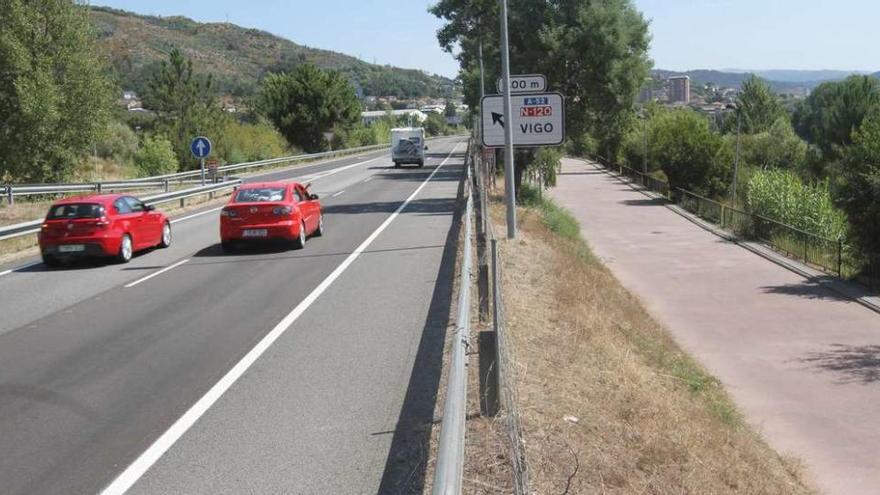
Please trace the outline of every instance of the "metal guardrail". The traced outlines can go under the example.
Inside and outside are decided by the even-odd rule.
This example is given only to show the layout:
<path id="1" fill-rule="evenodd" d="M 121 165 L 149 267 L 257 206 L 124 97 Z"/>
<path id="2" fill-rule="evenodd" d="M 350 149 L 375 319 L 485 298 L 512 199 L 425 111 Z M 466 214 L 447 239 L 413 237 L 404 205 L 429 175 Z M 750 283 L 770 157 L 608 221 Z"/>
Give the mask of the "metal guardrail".
<path id="1" fill-rule="evenodd" d="M 463 243 L 463 258 L 460 276 L 457 323 L 452 343 L 451 356 L 439 444 L 432 491 L 432 495 L 460 495 L 463 477 L 466 422 L 467 390 L 467 351 L 470 333 L 470 326 L 472 259 L 472 236 L 473 196 L 471 192 L 471 172 L 465 164 L 468 171 L 466 183 L 467 201 L 465 215 Z"/>
<path id="2" fill-rule="evenodd" d="M 228 189 L 232 189 L 242 184 L 241 179 L 236 179 L 214 184 L 160 194 L 147 197 L 141 198 L 143 202 L 149 205 L 157 205 L 180 200 L 182 207 L 185 200 L 189 198 L 206 194 L 211 194 Z M 36 220 L 3 227 L 0 227 L 0 241 L 38 233 L 44 220 Z"/>
<path id="3" fill-rule="evenodd" d="M 201 170 L 195 170 L 169 174 L 133 179 L 125 181 L 108 181 L 100 182 L 67 184 L 61 183 L 39 184 L 8 184 L 1 186 L 2 196 L 9 204 L 13 203 L 16 196 L 48 194 L 82 193 L 118 191 L 157 188 L 161 188 L 168 192 L 170 182 L 201 183 L 200 178 Z M 218 173 L 223 173 L 283 164 L 382 150 L 389 147 L 384 144 L 317 153 L 297 155 L 257 161 L 225 165 L 217 168 Z M 190 182 L 185 179 L 193 179 Z"/>

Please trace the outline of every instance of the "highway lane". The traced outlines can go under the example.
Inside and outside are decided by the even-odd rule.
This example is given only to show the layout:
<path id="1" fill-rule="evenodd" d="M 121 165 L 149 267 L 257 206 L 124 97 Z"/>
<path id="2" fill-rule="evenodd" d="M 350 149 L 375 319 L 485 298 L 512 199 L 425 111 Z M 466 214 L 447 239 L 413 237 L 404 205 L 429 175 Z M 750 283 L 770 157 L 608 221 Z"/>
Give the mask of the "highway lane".
<path id="1" fill-rule="evenodd" d="M 137 255 L 130 263 L 123 265 L 101 262 L 78 263 L 62 270 L 50 270 L 36 260 L 19 261 L 13 266 L 0 267 L 0 273 L 23 265 L 27 266 L 0 277 L 0 316 L 0 335 L 18 328 L 110 289 L 117 285 L 127 283 L 170 264 L 216 240 L 217 214 L 207 213 L 173 224 L 174 240 L 172 247 L 166 250 L 156 250 Z M 328 196 L 350 187 L 375 174 L 378 170 L 370 169 L 376 159 L 383 163 L 389 155 L 386 151 L 351 157 L 285 170 L 278 170 L 244 177 L 245 182 L 296 179 L 314 182 L 314 189 L 325 200 L 331 200 Z M 177 218 L 188 218 L 197 212 L 182 215 Z"/>
<path id="2" fill-rule="evenodd" d="M 305 251 L 265 249 L 224 256 L 216 246 L 217 215 L 210 214 L 182 223 L 186 229 L 177 228 L 177 245 L 186 244 L 162 268 L 187 259 L 186 263 L 129 289 L 122 286 L 150 273 L 146 270 L 122 277 L 112 266 L 107 275 L 116 277 L 111 286 L 0 336 L 0 434 L 0 485 L 5 493 L 93 493 L 103 488 L 191 406 L 391 215 L 445 157 L 434 155 L 424 170 L 394 170 L 386 157 L 316 181 L 318 192 L 347 189 L 343 195 L 326 200 L 328 235 L 310 241 Z M 413 234 L 422 223 L 432 224 L 425 239 L 398 239 L 382 244 L 397 226 L 395 222 L 331 289 L 347 289 L 342 299 L 326 294 L 317 300 L 332 309 L 323 322 L 286 335 L 308 335 L 297 347 L 312 358 L 295 360 L 306 368 L 265 385 L 300 390 L 323 390 L 330 398 L 346 390 L 358 399 L 371 389 L 352 390 L 349 377 L 361 366 L 378 381 L 369 410 L 389 418 L 412 409 L 408 392 L 413 357 L 418 355 L 427 315 L 439 312 L 431 294 L 449 281 L 437 279 L 447 246 L 454 202 L 447 192 L 439 198 L 414 199 L 411 210 L 400 217 L 412 223 Z M 415 272 L 421 290 L 411 290 L 410 264 L 383 264 L 388 271 L 369 273 L 366 280 L 351 274 L 374 256 L 397 260 L 419 252 L 432 253 L 414 264 L 430 276 Z M 406 307 L 399 309 L 377 304 L 369 308 L 382 311 L 382 318 L 363 311 L 362 299 L 387 293 L 387 302 Z M 459 157 L 434 179 L 440 184 L 456 184 L 461 170 Z M 372 477 L 381 481 L 384 469 L 376 473 L 376 460 L 388 455 L 391 440 L 372 449 Z M 370 338 L 347 341 L 354 329 L 371 322 L 382 325 Z M 297 423 L 306 431 L 318 431 L 312 416 Z M 30 275 L 80 274 L 81 270 L 46 272 L 33 271 Z M 450 152 L 454 142 L 433 145 L 440 153 Z M 367 293 L 356 287 L 361 282 L 379 283 Z M 269 409 L 273 405 L 270 397 L 263 403 L 250 402 L 251 406 Z M 344 355 L 325 353 L 329 349 L 346 349 Z M 345 447 L 345 436 L 334 438 L 339 447 Z M 323 367 L 335 362 L 335 375 Z M 311 382 L 310 376 L 323 376 L 323 382 Z M 268 355 L 260 363 L 278 359 Z"/>

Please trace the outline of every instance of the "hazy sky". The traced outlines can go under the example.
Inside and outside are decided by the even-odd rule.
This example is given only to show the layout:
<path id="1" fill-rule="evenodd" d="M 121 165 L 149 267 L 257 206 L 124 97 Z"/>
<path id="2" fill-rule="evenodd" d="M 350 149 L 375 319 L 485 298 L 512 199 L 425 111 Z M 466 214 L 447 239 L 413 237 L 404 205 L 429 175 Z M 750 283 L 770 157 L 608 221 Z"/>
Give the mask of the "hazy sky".
<path id="1" fill-rule="evenodd" d="M 634 0 L 650 21 L 653 38 L 651 54 L 657 68 L 680 70 L 700 68 L 880 70 L 880 61 L 873 55 L 880 44 L 880 29 L 874 28 L 880 16 L 880 1 L 870 0 Z M 303 44 L 347 53 L 367 61 L 419 69 L 450 76 L 457 74 L 457 62 L 437 46 L 435 33 L 442 23 L 426 11 L 435 0 L 95 0 L 91 3 L 155 15 L 184 15 L 200 21 L 224 21 L 265 30 Z"/>

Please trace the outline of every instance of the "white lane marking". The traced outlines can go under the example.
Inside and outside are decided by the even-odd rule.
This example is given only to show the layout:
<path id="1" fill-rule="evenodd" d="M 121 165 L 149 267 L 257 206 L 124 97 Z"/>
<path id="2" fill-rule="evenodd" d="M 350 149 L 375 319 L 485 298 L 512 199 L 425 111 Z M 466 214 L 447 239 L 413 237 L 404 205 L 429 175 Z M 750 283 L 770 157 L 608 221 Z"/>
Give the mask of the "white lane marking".
<path id="1" fill-rule="evenodd" d="M 124 288 L 131 288 L 151 279 L 162 274 L 167 272 L 188 262 L 190 259 L 185 259 L 174 264 L 164 268 L 152 274 L 125 285 Z"/>
<path id="2" fill-rule="evenodd" d="M 296 321 L 346 270 L 378 237 L 399 215 L 432 179 L 437 172 L 445 165 L 459 147 L 458 143 L 446 159 L 431 174 L 398 208 L 329 275 L 301 302 L 286 316 L 204 395 L 156 440 L 106 488 L 101 491 L 101 495 L 122 495 L 129 489 L 187 432 L 260 357 L 267 349 L 291 327 Z"/>
<path id="3" fill-rule="evenodd" d="M 341 190 L 332 195 L 331 198 L 334 198 L 339 196 L 345 193 L 345 190 Z"/>
<path id="4" fill-rule="evenodd" d="M 364 180 L 363 179 L 363 183 L 367 183 L 371 181 L 371 180 L 375 177 L 371 176 L 369 177 Z"/>
<path id="5" fill-rule="evenodd" d="M 15 272 L 29 268 L 38 265 L 42 263 L 41 261 L 36 261 L 0 272 L 0 276 L 4 276 L 9 274 Z"/>
<path id="6" fill-rule="evenodd" d="M 199 217 L 204 215 L 222 210 L 223 207 L 217 207 L 201 212 L 187 216 L 176 219 L 169 221 L 173 224 L 184 221 Z"/>

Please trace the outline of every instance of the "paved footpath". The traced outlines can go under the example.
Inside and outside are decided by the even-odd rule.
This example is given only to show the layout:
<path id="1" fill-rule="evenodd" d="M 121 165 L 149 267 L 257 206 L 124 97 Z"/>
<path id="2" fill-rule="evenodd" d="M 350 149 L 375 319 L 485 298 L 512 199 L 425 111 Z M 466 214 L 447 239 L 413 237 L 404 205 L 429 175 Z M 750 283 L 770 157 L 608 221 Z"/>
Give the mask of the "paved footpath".
<path id="1" fill-rule="evenodd" d="M 682 346 L 721 379 L 747 418 L 780 453 L 795 455 L 805 461 L 815 484 L 825 493 L 847 495 L 880 494 L 880 315 L 734 244 L 717 237 L 591 165 L 579 161 L 565 160 L 558 187 L 551 192 L 552 198 L 575 214 L 591 247 L 628 289 L 639 296 L 653 315 L 667 327 Z"/>

